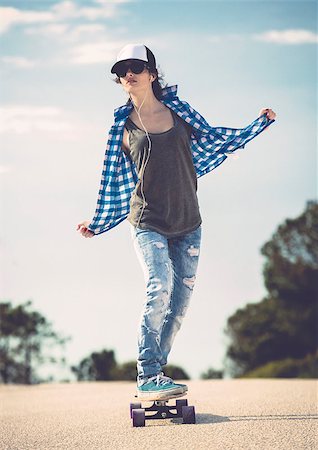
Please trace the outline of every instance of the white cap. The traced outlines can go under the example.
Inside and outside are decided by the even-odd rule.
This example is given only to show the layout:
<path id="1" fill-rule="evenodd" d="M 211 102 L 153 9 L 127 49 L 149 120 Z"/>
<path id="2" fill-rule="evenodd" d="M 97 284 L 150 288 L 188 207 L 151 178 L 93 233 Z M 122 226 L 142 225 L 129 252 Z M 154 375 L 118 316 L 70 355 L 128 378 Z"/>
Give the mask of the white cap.
<path id="1" fill-rule="evenodd" d="M 149 64 L 152 68 L 156 68 L 156 63 L 155 58 L 152 52 L 145 45 L 141 44 L 128 44 L 121 49 L 117 56 L 116 62 L 111 69 L 111 73 L 116 73 L 117 64 L 123 61 L 132 59 L 136 60 L 140 60 L 145 62 Z"/>

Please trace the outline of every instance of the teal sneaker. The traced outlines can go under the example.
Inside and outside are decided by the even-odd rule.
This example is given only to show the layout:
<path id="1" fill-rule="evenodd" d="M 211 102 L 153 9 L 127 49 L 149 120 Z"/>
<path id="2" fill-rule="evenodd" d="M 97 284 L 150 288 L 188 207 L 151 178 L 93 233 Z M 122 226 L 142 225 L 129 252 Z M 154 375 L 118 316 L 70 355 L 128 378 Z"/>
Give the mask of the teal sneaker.
<path id="1" fill-rule="evenodd" d="M 137 386 L 137 398 L 144 400 L 162 400 L 170 398 L 174 396 L 180 396 L 185 395 L 188 389 L 187 385 L 175 383 L 170 377 L 164 376 L 163 372 L 160 373 L 147 379 L 144 383 Z"/>

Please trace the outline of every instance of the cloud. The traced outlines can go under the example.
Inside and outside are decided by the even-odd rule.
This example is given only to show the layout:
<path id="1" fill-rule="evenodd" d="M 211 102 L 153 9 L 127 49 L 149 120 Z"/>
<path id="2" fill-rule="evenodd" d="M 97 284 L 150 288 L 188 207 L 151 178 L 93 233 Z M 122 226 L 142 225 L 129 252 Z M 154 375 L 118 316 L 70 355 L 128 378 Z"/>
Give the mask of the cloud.
<path id="1" fill-rule="evenodd" d="M 56 19 L 57 20 L 66 20 L 66 19 L 78 17 L 77 14 L 79 9 L 75 3 L 71 1 L 63 1 L 61 2 L 56 4 L 52 6 L 52 12 L 53 12 Z"/>
<path id="2" fill-rule="evenodd" d="M 1 58 L 0 57 L 0 62 L 4 64 L 10 65 L 17 68 L 33 68 L 36 64 L 35 60 L 31 60 L 22 56 L 5 56 Z"/>
<path id="3" fill-rule="evenodd" d="M 77 25 L 73 26 L 68 24 L 55 24 L 42 26 L 32 27 L 27 28 L 24 32 L 28 35 L 32 35 L 41 36 L 47 38 L 52 38 L 57 39 L 63 43 L 68 42 L 77 42 L 83 39 L 87 40 L 88 39 L 95 38 L 106 32 L 106 27 L 103 25 L 95 23 L 87 24 Z"/>
<path id="4" fill-rule="evenodd" d="M 69 34 L 68 34 L 71 40 L 76 41 L 80 40 L 83 36 L 86 39 L 91 36 L 94 37 L 99 34 L 101 33 L 105 33 L 106 29 L 106 27 L 100 24 L 84 24 L 73 27 L 69 30 Z"/>
<path id="5" fill-rule="evenodd" d="M 65 117 L 65 113 L 59 108 L 47 106 L 43 107 L 24 105 L 12 105 L 0 108 L 0 133 L 13 132 L 13 133 L 22 134 L 37 131 L 56 132 L 71 131 L 75 128 L 71 124 Z"/>
<path id="6" fill-rule="evenodd" d="M 286 30 L 272 30 L 266 31 L 262 33 L 252 34 L 251 35 L 243 33 L 215 34 L 210 34 L 208 37 L 209 42 L 214 43 L 223 43 L 227 41 L 248 41 L 249 39 L 276 44 L 309 44 L 318 42 L 318 34 L 308 30 L 302 29 L 290 29 Z"/>
<path id="7" fill-rule="evenodd" d="M 4 33 L 8 31 L 13 25 L 17 24 L 46 23 L 54 20 L 54 16 L 51 12 L 31 11 L 20 10 L 15 8 L 9 7 L 0 7 L 0 33 Z"/>
<path id="8" fill-rule="evenodd" d="M 93 21 L 103 19 L 112 18 L 118 13 L 118 5 L 129 2 L 130 1 L 115 0 L 106 2 L 102 0 L 93 2 L 92 6 L 88 7 L 80 6 L 72 1 L 67 0 L 54 4 L 51 8 L 46 11 L 42 11 L 24 10 L 12 7 L 0 7 L 0 33 L 8 32 L 14 25 L 20 24 L 28 24 L 51 23 L 57 24 L 60 22 L 71 22 L 77 19 L 85 19 L 89 21 Z"/>
<path id="9" fill-rule="evenodd" d="M 304 29 L 289 29 L 287 30 L 273 30 L 267 31 L 263 33 L 253 35 L 254 39 L 257 40 L 271 43 L 295 45 L 296 44 L 303 44 L 318 43 L 318 34 L 308 30 Z"/>
<path id="10" fill-rule="evenodd" d="M 82 64 L 84 65 L 109 62 L 114 60 L 114 56 L 125 43 L 117 41 L 111 42 L 107 40 L 104 40 L 96 42 L 74 46 L 71 50 L 69 61 L 72 64 Z"/>
<path id="11" fill-rule="evenodd" d="M 110 18 L 114 16 L 116 12 L 117 8 L 117 3 L 108 2 L 107 4 L 99 4 L 95 6 L 91 7 L 81 7 L 77 6 L 74 2 L 67 0 L 56 4 L 51 8 L 57 20 L 66 20 L 78 18 L 83 18 L 89 20 L 95 20 L 101 18 Z"/>
<path id="12" fill-rule="evenodd" d="M 41 34 L 52 37 L 56 35 L 53 48 L 56 48 L 58 39 L 61 50 L 54 55 L 50 54 L 48 59 L 34 60 L 21 56 L 8 56 L 0 57 L 0 62 L 18 68 L 32 68 L 36 66 L 79 65 L 104 64 L 113 61 L 115 56 L 118 52 L 126 43 L 126 41 L 121 41 L 117 39 L 113 41 L 105 32 L 105 28 L 101 25 L 97 24 L 91 24 L 89 25 L 80 25 L 69 30 L 61 25 L 52 25 L 34 30 L 34 34 Z M 65 35 L 60 33 L 65 31 Z M 29 30 L 32 35 L 33 31 Z"/>
<path id="13" fill-rule="evenodd" d="M 50 25 L 46 25 L 33 27 L 29 27 L 25 29 L 25 34 L 30 35 L 40 35 L 44 37 L 54 37 L 54 38 L 62 36 L 66 34 L 70 27 L 66 24 L 52 24 Z"/>
<path id="14" fill-rule="evenodd" d="M 109 3 L 122 4 L 127 3 L 131 3 L 135 1 L 136 0 L 94 0 L 94 3 L 102 5 L 108 5 Z"/>

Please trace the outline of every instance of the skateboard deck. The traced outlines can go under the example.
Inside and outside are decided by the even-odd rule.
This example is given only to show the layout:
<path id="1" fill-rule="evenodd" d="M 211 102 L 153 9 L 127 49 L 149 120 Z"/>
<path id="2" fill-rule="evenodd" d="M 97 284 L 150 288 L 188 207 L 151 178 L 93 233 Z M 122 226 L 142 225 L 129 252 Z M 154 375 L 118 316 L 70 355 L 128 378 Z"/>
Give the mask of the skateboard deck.
<path id="1" fill-rule="evenodd" d="M 168 401 L 168 400 L 180 397 L 187 395 L 187 390 L 186 392 L 175 394 L 171 394 L 164 398 L 162 397 L 159 399 L 155 398 L 155 395 L 152 399 L 151 397 L 147 398 L 139 398 L 138 395 L 135 395 L 135 398 L 139 399 L 137 400 L 139 401 L 143 403 L 143 402 L 160 401 Z"/>
<path id="2" fill-rule="evenodd" d="M 140 402 L 130 403 L 130 417 L 132 420 L 132 427 L 145 427 L 145 420 L 182 418 L 184 424 L 192 424 L 196 423 L 195 412 L 194 406 L 189 406 L 187 399 L 177 399 L 174 404 L 169 404 L 169 401 L 179 397 L 185 396 L 188 392 L 172 395 L 164 399 L 156 400 L 148 398 L 146 399 L 139 399 L 137 395 L 134 395 Z M 147 407 L 142 405 L 148 402 L 153 402 L 152 405 Z"/>

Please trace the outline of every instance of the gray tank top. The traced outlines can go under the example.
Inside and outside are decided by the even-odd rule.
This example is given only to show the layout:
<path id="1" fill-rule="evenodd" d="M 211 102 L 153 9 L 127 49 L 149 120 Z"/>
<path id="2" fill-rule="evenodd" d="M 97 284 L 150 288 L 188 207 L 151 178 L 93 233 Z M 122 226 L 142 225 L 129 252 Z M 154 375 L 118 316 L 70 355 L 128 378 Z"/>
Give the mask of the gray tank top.
<path id="1" fill-rule="evenodd" d="M 148 140 L 145 132 L 134 124 L 130 118 L 127 119 L 125 126 L 128 131 L 130 150 L 124 152 L 135 162 L 138 172 L 139 180 L 132 194 L 130 202 L 130 212 L 127 218 L 131 224 L 140 228 L 154 230 L 168 237 L 177 237 L 195 230 L 202 222 L 199 210 L 197 194 L 197 179 L 192 157 L 190 138 L 192 130 L 191 126 L 187 124 L 172 111 L 174 126 L 167 131 L 160 133 L 149 133 L 151 144 L 150 156 L 147 163 L 144 167 L 148 154 Z M 146 205 L 143 210 L 143 198 L 141 192 L 141 184 L 140 179 L 143 174 L 143 189 Z"/>

